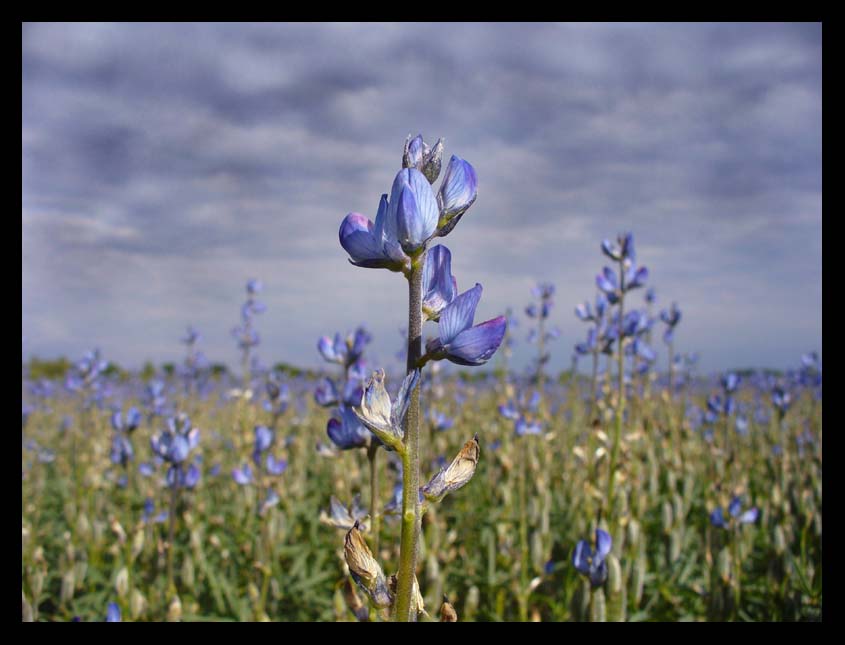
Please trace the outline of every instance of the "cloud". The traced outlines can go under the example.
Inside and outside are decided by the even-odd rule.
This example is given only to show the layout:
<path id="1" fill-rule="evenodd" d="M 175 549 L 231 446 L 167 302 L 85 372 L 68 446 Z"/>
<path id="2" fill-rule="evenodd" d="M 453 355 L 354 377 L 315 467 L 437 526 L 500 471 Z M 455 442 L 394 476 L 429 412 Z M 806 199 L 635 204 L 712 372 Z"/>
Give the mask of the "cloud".
<path id="1" fill-rule="evenodd" d="M 794 364 L 803 351 L 821 348 L 821 26 L 817 24 L 137 24 L 24 24 L 23 28 L 22 215 L 24 353 L 77 355 L 96 344 L 118 361 L 179 359 L 178 336 L 189 321 L 202 329 L 207 356 L 234 364 L 238 356 L 230 337 L 247 277 L 263 278 L 268 311 L 258 322 L 267 359 L 317 366 L 316 337 L 365 322 L 375 331 L 374 352 L 391 361 L 404 323 L 404 283 L 396 274 L 350 267 L 337 241 L 338 222 L 350 210 L 374 217 L 379 195 L 390 188 L 406 133 L 446 138 L 446 155 L 456 153 L 477 167 L 479 199 L 448 239 L 459 286 L 485 285 L 479 316 L 489 318 L 510 306 L 521 312 L 536 280 L 550 280 L 558 286 L 553 322 L 564 332 L 553 348 L 553 369 L 567 368 L 572 346 L 585 332 L 571 308 L 594 293 L 594 277 L 604 264 L 598 243 L 622 230 L 635 231 L 641 261 L 648 266 L 662 306 L 676 299 L 686 314 L 677 335 L 683 350 L 698 350 L 705 370 L 730 367 L 736 359 L 771 367 Z M 525 363 L 531 352 L 526 347 L 515 358 Z"/>

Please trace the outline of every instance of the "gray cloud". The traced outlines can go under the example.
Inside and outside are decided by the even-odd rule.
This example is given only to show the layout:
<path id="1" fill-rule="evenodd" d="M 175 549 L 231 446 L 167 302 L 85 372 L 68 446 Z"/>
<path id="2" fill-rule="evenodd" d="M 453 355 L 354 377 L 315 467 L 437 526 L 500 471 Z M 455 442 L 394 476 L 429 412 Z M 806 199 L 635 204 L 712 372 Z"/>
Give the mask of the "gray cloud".
<path id="1" fill-rule="evenodd" d="M 237 355 L 230 337 L 247 277 L 262 277 L 269 311 L 258 322 L 264 359 L 317 365 L 316 336 L 366 323 L 373 328 L 378 358 L 389 362 L 400 344 L 405 288 L 398 275 L 350 267 L 337 241 L 338 222 L 350 210 L 374 216 L 380 193 L 389 191 L 406 133 L 446 137 L 446 149 L 474 163 L 481 183 L 478 201 L 447 240 L 461 288 L 482 282 L 481 320 L 527 304 L 532 283 L 546 279 L 558 285 L 553 321 L 564 333 L 553 349 L 553 368 L 568 366 L 572 345 L 586 332 L 571 309 L 594 293 L 594 277 L 604 264 L 598 242 L 623 230 L 635 231 L 640 261 L 649 266 L 661 307 L 676 299 L 685 313 L 677 335 L 682 350 L 699 350 L 705 370 L 744 364 L 793 365 L 804 350 L 821 349 L 821 26 L 817 24 L 341 24 L 226 25 L 28 24 L 22 29 L 23 353 L 78 355 L 94 344 L 122 363 L 179 358 L 177 338 L 188 321 L 201 328 L 208 356 L 234 364 Z M 521 347 L 516 362 L 526 362 L 531 350 Z"/>

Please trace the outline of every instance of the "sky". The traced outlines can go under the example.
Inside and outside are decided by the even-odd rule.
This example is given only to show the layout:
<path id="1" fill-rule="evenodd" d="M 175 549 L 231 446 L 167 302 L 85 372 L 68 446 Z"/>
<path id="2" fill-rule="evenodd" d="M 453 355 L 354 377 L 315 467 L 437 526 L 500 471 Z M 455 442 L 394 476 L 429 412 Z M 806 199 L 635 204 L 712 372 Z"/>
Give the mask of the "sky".
<path id="1" fill-rule="evenodd" d="M 586 336 L 587 326 L 573 315 L 575 305 L 596 295 L 595 276 L 609 261 L 599 250 L 602 239 L 633 231 L 638 263 L 647 266 L 659 309 L 676 302 L 684 314 L 675 334 L 676 351 L 700 353 L 700 370 L 796 366 L 804 352 L 822 350 L 822 32 L 820 24 L 598 24 L 508 23 L 358 24 L 22 24 L 22 356 L 78 358 L 93 347 L 123 366 L 181 360 L 185 348 L 178 342 L 189 323 L 201 331 L 200 347 L 211 361 L 237 366 L 240 356 L 230 332 L 238 324 L 248 278 L 261 278 L 267 311 L 257 318 L 262 362 L 318 367 L 317 338 L 366 324 L 374 336 L 367 353 L 375 365 L 395 365 L 407 319 L 407 285 L 400 273 L 351 266 L 337 239 L 340 222 L 351 211 L 374 219 L 380 196 L 390 190 L 408 133 L 445 141 L 445 158 L 456 155 L 472 163 L 478 175 L 478 200 L 446 238 L 460 291 L 483 284 L 476 322 L 524 309 L 538 280 L 556 284 L 549 324 L 562 332 L 551 346 L 551 371 L 569 368 L 573 345 Z M 525 342 L 528 322 L 523 315 L 511 364 L 521 368 L 537 351 Z M 658 364 L 665 368 L 668 354 L 657 333 Z M 644 305 L 641 289 L 630 293 L 628 307 Z M 423 337 L 436 334 L 435 323 L 426 324 Z"/>

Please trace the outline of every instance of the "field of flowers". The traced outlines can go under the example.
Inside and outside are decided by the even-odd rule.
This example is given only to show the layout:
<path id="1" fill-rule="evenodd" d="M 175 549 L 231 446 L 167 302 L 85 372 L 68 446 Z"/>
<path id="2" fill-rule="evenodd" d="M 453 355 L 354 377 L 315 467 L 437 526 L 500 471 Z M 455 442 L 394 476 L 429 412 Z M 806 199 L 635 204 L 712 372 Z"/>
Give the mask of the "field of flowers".
<path id="1" fill-rule="evenodd" d="M 455 155 L 441 173 L 442 142 L 430 147 L 419 137 L 408 140 L 391 192 L 382 196 L 375 221 L 351 212 L 340 225 L 340 242 L 356 267 L 391 269 L 409 283 L 407 343 L 407 370 L 393 374 L 367 362 L 368 329 L 321 337 L 316 349 L 327 364 L 322 374 L 262 367 L 258 354 L 262 284 L 250 279 L 233 336 L 243 355 L 238 375 L 210 368 L 197 330 L 188 328 L 183 365 L 142 375 L 116 370 L 95 350 L 52 379 L 24 368 L 22 450 L 22 609 L 24 621 L 372 621 L 395 620 L 490 621 L 706 621 L 820 620 L 822 604 L 822 433 L 820 357 L 810 352 L 786 372 L 697 374 L 695 356 L 674 351 L 682 312 L 676 304 L 658 310 L 646 267 L 638 265 L 631 233 L 597 244 L 596 296 L 585 303 L 566 303 L 584 323 L 585 339 L 574 346 L 572 371 L 552 375 L 546 366 L 559 334 L 552 325 L 555 287 L 540 283 L 526 306 L 483 323 L 473 321 L 483 286 L 460 290 L 451 270 L 451 253 L 437 238 L 451 234 L 476 197 L 475 169 Z M 525 373 L 509 369 L 510 346 L 516 341 L 535 344 L 537 358 Z"/>

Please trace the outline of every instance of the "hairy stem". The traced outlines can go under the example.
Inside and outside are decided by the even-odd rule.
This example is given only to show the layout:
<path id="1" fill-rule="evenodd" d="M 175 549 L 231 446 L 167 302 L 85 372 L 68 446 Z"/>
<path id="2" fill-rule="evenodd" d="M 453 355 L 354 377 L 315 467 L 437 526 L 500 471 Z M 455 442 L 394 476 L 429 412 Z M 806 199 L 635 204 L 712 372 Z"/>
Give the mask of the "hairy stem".
<path id="1" fill-rule="evenodd" d="M 402 517 L 397 593 L 395 601 L 396 611 L 396 620 L 401 623 L 416 620 L 415 607 L 412 612 L 412 592 L 416 565 L 421 514 L 419 507 L 419 446 L 420 414 L 420 389 L 418 385 L 413 389 L 405 421 L 404 437 L 405 449 L 403 456 L 403 484 Z M 407 372 L 414 370 L 422 350 L 421 334 L 422 320 L 422 277 L 426 251 L 424 251 L 413 261 L 408 279 L 409 287 Z"/>
<path id="2" fill-rule="evenodd" d="M 370 470 L 370 511 L 372 538 L 372 549 L 374 554 L 378 557 L 380 541 L 380 517 L 377 506 L 379 485 L 377 464 L 378 444 L 372 441 L 367 453 Z"/>
<path id="3" fill-rule="evenodd" d="M 174 580 L 175 525 L 179 498 L 179 488 L 178 483 L 180 479 L 181 472 L 177 473 L 176 483 L 171 490 L 170 511 L 168 537 L 167 564 L 167 588 L 169 595 L 176 592 Z M 181 465 L 175 466 L 181 471 Z"/>
<path id="4" fill-rule="evenodd" d="M 608 516 L 612 512 L 614 499 L 615 473 L 621 436 L 622 425 L 625 402 L 624 375 L 624 340 L 623 336 L 624 322 L 624 278 L 625 272 L 623 263 L 620 262 L 619 277 L 619 302 L 618 313 L 619 317 L 618 340 L 618 396 L 615 428 L 611 456 L 608 471 L 608 487 L 607 502 Z"/>

